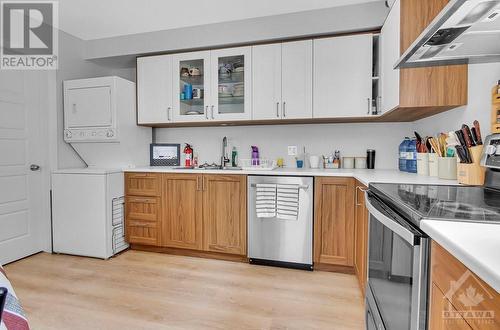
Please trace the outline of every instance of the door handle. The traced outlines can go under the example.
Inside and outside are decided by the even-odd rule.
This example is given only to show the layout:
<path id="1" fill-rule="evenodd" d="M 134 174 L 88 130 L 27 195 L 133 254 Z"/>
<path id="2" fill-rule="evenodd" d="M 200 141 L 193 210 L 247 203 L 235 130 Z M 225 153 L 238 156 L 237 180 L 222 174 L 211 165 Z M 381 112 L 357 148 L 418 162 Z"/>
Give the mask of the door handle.
<path id="1" fill-rule="evenodd" d="M 167 110 L 167 121 L 170 121 L 171 119 L 171 107 L 168 107 Z"/>
<path id="2" fill-rule="evenodd" d="M 282 109 L 283 114 L 283 118 L 287 117 L 286 116 L 286 102 L 283 102 Z"/>
<path id="3" fill-rule="evenodd" d="M 31 164 L 30 166 L 30 170 L 33 171 L 38 171 L 40 170 L 40 166 L 36 164 Z"/>
<path id="4" fill-rule="evenodd" d="M 381 100 L 382 102 L 382 96 L 378 96 L 377 99 L 378 103 L 377 104 L 377 114 L 380 114 L 382 109 L 381 108 L 382 104 Z"/>
<path id="5" fill-rule="evenodd" d="M 214 119 L 214 105 L 212 105 L 211 108 L 211 118 Z"/>
<path id="6" fill-rule="evenodd" d="M 279 114 L 279 102 L 277 102 L 276 105 L 276 113 L 278 119 L 280 115 Z"/>
<path id="7" fill-rule="evenodd" d="M 368 107 L 367 112 L 368 116 L 370 114 L 371 106 L 370 101 L 372 100 L 369 98 L 367 98 L 367 105 Z"/>
<path id="8" fill-rule="evenodd" d="M 358 201 L 358 196 L 357 191 L 359 190 L 363 192 L 366 192 L 366 189 L 365 189 L 360 186 L 356 186 L 355 195 L 355 204 L 356 206 L 360 206 L 364 205 L 360 203 Z"/>
<path id="9" fill-rule="evenodd" d="M 200 191 L 200 176 L 197 176 L 196 179 L 196 190 L 199 191 Z"/>
<path id="10" fill-rule="evenodd" d="M 208 116 L 208 110 L 209 106 L 206 106 L 205 109 L 205 116 L 207 120 L 209 119 Z"/>

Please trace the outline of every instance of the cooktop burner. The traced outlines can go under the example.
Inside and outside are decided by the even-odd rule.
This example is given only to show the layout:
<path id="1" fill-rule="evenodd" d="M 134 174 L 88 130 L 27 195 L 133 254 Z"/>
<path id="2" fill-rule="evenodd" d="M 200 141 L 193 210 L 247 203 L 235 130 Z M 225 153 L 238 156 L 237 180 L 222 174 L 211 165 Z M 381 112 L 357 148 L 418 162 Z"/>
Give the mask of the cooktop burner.
<path id="1" fill-rule="evenodd" d="M 458 221 L 485 222 L 489 223 L 498 222 L 500 225 L 500 190 L 491 189 L 483 187 L 465 186 L 428 185 L 408 184 L 390 184 L 376 183 L 370 185 L 370 190 L 379 198 L 403 215 L 411 219 L 414 224 L 418 225 L 421 219 L 451 220 Z"/>

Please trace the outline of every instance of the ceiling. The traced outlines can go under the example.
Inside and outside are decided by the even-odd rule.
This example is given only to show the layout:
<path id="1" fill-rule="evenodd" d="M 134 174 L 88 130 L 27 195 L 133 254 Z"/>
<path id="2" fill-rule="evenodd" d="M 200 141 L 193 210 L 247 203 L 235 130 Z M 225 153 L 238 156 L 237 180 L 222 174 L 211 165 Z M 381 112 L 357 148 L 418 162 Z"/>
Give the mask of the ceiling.
<path id="1" fill-rule="evenodd" d="M 176 0 L 59 0 L 59 27 L 64 31 L 85 40 L 89 40 L 131 34 L 163 30 L 214 23 L 290 13 L 332 7 L 364 3 L 381 0 L 190 0 L 186 1 Z"/>

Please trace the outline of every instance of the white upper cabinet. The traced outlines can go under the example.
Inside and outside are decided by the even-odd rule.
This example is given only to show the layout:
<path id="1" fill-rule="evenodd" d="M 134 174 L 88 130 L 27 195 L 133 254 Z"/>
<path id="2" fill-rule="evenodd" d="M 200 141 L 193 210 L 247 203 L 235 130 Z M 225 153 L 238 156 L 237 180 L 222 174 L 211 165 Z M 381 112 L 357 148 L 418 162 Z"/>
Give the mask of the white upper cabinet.
<path id="1" fill-rule="evenodd" d="M 282 44 L 282 100 L 281 113 L 283 119 L 301 119 L 312 118 L 312 56 L 312 40 L 303 40 L 305 41 L 287 42 Z"/>
<path id="2" fill-rule="evenodd" d="M 252 84 L 251 83 L 252 64 L 251 55 L 251 47 L 240 47 L 215 50 L 211 50 L 211 91 L 210 120 L 222 121 L 249 120 L 251 119 Z"/>
<path id="3" fill-rule="evenodd" d="M 138 124 L 156 124 L 172 122 L 173 118 L 172 107 L 172 94 L 173 90 L 172 83 L 172 57 L 169 55 L 156 56 L 142 57 L 137 59 L 137 84 Z"/>
<path id="4" fill-rule="evenodd" d="M 313 118 L 330 118 L 371 116 L 372 110 L 372 83 L 373 61 L 373 34 L 360 34 L 348 36 L 319 39 L 314 40 L 314 101 Z"/>
<path id="5" fill-rule="evenodd" d="M 400 101 L 399 96 L 400 76 L 399 69 L 394 69 L 394 66 L 400 56 L 400 1 L 396 0 L 392 7 L 386 20 L 381 30 L 380 43 L 380 61 L 381 101 L 381 112 L 384 113 L 397 107 Z"/>
<path id="6" fill-rule="evenodd" d="M 252 80 L 253 90 L 252 101 L 253 108 L 252 115 L 252 119 L 257 120 L 272 120 L 281 119 L 281 96 L 282 84 L 281 77 L 282 67 L 281 62 L 282 44 L 274 44 L 258 45 L 252 47 L 252 62 L 253 66 L 252 75 Z"/>
<path id="7" fill-rule="evenodd" d="M 211 102 L 210 97 L 211 93 L 210 66 L 210 51 L 195 52 L 176 54 L 172 55 L 173 71 L 173 118 L 175 122 L 180 122 L 203 121 L 209 119 Z"/>

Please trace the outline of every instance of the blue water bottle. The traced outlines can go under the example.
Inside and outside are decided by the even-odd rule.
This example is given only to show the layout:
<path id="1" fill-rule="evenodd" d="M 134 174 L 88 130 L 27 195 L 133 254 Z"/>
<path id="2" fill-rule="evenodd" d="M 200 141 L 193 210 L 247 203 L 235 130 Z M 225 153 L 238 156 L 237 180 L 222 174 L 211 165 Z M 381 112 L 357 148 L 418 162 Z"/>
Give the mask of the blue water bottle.
<path id="1" fill-rule="evenodd" d="M 190 84 L 186 84 L 184 85 L 184 89 L 185 99 L 187 100 L 191 100 L 193 98 L 192 91 L 193 93 L 192 85 Z"/>
<path id="2" fill-rule="evenodd" d="M 416 139 L 411 139 L 407 147 L 407 157 L 406 168 L 407 172 L 413 173 L 417 173 L 417 154 Z"/>
<path id="3" fill-rule="evenodd" d="M 399 170 L 405 172 L 407 171 L 406 167 L 407 157 L 407 148 L 409 141 L 410 143 L 410 139 L 409 137 L 405 137 L 405 139 L 403 140 L 399 146 Z"/>

